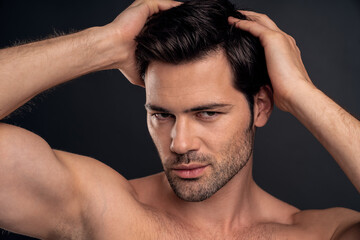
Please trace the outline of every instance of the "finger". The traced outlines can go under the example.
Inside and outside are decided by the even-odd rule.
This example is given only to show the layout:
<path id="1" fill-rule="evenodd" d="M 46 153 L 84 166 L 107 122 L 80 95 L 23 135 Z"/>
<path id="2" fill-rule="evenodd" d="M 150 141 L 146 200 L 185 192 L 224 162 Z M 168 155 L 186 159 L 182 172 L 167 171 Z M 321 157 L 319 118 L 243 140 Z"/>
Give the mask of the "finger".
<path id="1" fill-rule="evenodd" d="M 228 22 L 231 24 L 237 24 L 235 23 L 242 21 L 240 19 L 230 16 L 228 18 Z"/>
<path id="2" fill-rule="evenodd" d="M 275 31 L 281 31 L 276 24 L 276 23 L 265 14 L 255 12 L 251 11 L 241 10 L 237 10 L 241 13 L 252 20 L 256 21 L 265 26 Z"/>
<path id="3" fill-rule="evenodd" d="M 149 7 L 150 11 L 150 15 L 152 15 L 159 12 L 160 11 L 164 11 L 174 7 L 178 6 L 182 4 L 182 2 L 180 2 L 169 0 L 146 0 L 147 3 Z"/>
<path id="4" fill-rule="evenodd" d="M 259 17 L 257 16 L 256 16 L 255 12 L 243 10 L 238 10 L 238 12 L 239 12 L 245 16 L 247 16 L 245 17 L 251 20 L 255 20 Z"/>
<path id="5" fill-rule="evenodd" d="M 262 34 L 266 32 L 273 31 L 265 26 L 254 21 L 248 20 L 240 20 L 236 18 L 230 16 L 228 20 L 230 24 L 234 24 L 236 27 L 242 30 L 246 31 L 250 33 L 254 36 L 260 38 Z"/>
<path id="6" fill-rule="evenodd" d="M 183 2 L 173 1 L 160 1 L 158 7 L 159 5 L 159 10 L 162 11 L 164 11 L 174 7 L 181 6 L 179 5 L 183 4 Z"/>
<path id="7" fill-rule="evenodd" d="M 255 15 L 260 13 L 258 13 L 253 11 L 245 10 L 237 10 L 240 12 L 245 15 Z"/>

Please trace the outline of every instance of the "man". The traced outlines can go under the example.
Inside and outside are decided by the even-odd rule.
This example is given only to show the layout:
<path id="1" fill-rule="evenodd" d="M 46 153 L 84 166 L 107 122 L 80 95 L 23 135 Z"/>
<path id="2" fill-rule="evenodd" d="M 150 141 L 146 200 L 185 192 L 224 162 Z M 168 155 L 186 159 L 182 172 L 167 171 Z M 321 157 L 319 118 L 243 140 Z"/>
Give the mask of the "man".
<path id="1" fill-rule="evenodd" d="M 338 208 L 319 211 L 301 211 L 273 197 L 262 190 L 255 184 L 251 176 L 253 135 L 256 128 L 265 125 L 273 106 L 272 99 L 279 108 L 293 114 L 311 131 L 332 155 L 358 190 L 360 189 L 359 150 L 359 122 L 313 86 L 304 68 L 294 40 L 283 32 L 266 16 L 252 12 L 241 12 L 251 20 L 226 17 L 229 25 L 245 31 L 258 38 L 265 51 L 266 63 L 272 86 L 262 83 L 248 97 L 244 89 L 234 86 L 235 73 L 223 48 L 216 47 L 195 59 L 173 63 L 155 60 L 143 65 L 144 81 L 140 78 L 135 57 L 136 43 L 134 39 L 141 31 L 148 17 L 160 11 L 185 8 L 190 5 L 164 0 L 143 1 L 137 0 L 111 23 L 103 27 L 93 28 L 74 34 L 27 45 L 1 50 L 0 55 L 1 68 L 0 73 L 0 113 L 1 119 L 40 92 L 80 75 L 103 69 L 119 68 L 133 84 L 146 85 L 146 105 L 148 113 L 148 127 L 159 153 L 165 172 L 129 182 L 111 169 L 94 159 L 51 149 L 43 139 L 23 129 L 5 124 L 0 124 L 0 226 L 8 230 L 43 239 L 268 239 L 359 239 L 359 213 L 351 210 Z M 208 1 L 211 6 L 216 6 L 217 1 Z M 201 1 L 197 6 L 208 7 Z"/>

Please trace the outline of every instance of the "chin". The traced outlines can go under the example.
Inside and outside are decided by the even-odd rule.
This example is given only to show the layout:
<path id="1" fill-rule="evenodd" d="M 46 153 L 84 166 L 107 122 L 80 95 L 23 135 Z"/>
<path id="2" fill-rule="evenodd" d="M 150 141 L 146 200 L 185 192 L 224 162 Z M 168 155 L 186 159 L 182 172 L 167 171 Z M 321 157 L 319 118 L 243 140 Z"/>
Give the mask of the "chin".
<path id="1" fill-rule="evenodd" d="M 219 184 L 211 184 L 203 178 L 185 179 L 181 179 L 177 177 L 168 176 L 168 180 L 171 187 L 177 197 L 184 201 L 191 202 L 200 202 L 205 200 L 209 198 L 217 192 L 222 186 Z"/>

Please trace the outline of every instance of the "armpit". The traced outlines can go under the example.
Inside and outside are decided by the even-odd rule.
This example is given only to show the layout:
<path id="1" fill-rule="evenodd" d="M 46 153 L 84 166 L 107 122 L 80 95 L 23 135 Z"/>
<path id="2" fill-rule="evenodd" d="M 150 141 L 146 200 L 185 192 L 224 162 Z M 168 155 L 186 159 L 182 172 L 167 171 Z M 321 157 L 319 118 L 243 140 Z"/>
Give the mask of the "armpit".
<path id="1" fill-rule="evenodd" d="M 360 222 L 357 223 L 337 233 L 331 240 L 359 240 L 360 238 Z"/>

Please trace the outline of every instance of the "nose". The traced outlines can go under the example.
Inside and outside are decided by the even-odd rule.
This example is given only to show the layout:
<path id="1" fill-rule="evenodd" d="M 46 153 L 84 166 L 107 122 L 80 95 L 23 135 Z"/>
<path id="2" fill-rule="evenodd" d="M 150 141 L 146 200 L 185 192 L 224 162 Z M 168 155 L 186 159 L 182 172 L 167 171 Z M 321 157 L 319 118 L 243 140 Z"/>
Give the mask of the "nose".
<path id="1" fill-rule="evenodd" d="M 185 119 L 182 119 L 178 118 L 175 123 L 172 129 L 171 133 L 171 137 L 172 141 L 170 146 L 170 150 L 175 153 L 180 154 L 185 154 L 190 151 L 195 151 L 199 149 L 199 142 L 195 135 L 195 133 L 194 129 L 191 129 L 191 123 Z"/>

